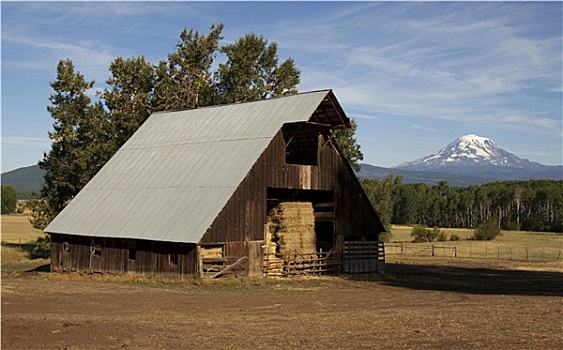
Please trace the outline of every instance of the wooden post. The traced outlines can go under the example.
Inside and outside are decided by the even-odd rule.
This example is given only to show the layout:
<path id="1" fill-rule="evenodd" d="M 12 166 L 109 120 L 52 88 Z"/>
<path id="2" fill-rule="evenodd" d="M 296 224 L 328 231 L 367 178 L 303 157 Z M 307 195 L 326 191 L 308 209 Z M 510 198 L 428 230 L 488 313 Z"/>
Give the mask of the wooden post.
<path id="1" fill-rule="evenodd" d="M 434 258 L 435 255 L 435 247 L 436 246 L 432 245 L 432 253 L 431 253 Z"/>
<path id="2" fill-rule="evenodd" d="M 203 278 L 203 260 L 201 256 L 201 246 L 197 244 L 197 248 L 198 274 L 200 278 Z"/>
<path id="3" fill-rule="evenodd" d="M 457 257 L 457 245 L 455 245 L 454 248 L 454 257 L 458 258 Z"/>

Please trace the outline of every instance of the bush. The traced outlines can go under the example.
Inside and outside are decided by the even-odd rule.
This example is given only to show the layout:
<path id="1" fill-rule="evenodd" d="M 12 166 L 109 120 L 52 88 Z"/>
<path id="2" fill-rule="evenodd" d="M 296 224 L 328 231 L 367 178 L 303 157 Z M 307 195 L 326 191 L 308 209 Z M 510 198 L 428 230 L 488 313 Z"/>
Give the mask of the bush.
<path id="1" fill-rule="evenodd" d="M 438 232 L 436 233 L 437 239 L 437 241 L 442 242 L 448 241 L 447 240 L 447 234 L 444 232 L 443 232 L 436 228 L 433 229 Z"/>
<path id="2" fill-rule="evenodd" d="M 473 237 L 473 239 L 478 240 L 492 240 L 497 237 L 500 233 L 500 228 L 499 228 L 497 219 L 492 218 L 478 226 L 475 230 Z"/>
<path id="3" fill-rule="evenodd" d="M 459 235 L 455 234 L 452 234 L 450 238 L 450 241 L 459 241 L 460 239 Z"/>
<path id="4" fill-rule="evenodd" d="M 379 240 L 384 242 L 387 243 L 391 241 L 393 235 L 392 232 L 388 231 L 379 234 Z"/>
<path id="5" fill-rule="evenodd" d="M 35 241 L 33 241 L 30 249 L 29 254 L 30 259 L 46 259 L 50 257 L 50 238 L 47 234 L 45 237 L 39 238 Z"/>
<path id="6" fill-rule="evenodd" d="M 411 232 L 411 236 L 414 237 L 413 241 L 414 243 L 429 242 L 433 242 L 437 240 L 442 241 L 446 241 L 447 235 L 435 227 L 431 229 L 421 226 L 414 226 Z"/>

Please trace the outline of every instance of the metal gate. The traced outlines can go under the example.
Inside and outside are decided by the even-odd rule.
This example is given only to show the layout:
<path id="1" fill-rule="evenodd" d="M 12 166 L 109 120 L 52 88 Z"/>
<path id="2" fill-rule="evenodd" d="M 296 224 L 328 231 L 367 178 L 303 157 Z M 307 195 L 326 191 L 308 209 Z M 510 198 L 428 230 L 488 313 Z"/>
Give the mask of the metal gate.
<path id="1" fill-rule="evenodd" d="M 352 274 L 357 273 L 365 273 L 384 272 L 385 268 L 385 260 L 384 243 L 380 241 L 343 241 L 343 272 Z"/>

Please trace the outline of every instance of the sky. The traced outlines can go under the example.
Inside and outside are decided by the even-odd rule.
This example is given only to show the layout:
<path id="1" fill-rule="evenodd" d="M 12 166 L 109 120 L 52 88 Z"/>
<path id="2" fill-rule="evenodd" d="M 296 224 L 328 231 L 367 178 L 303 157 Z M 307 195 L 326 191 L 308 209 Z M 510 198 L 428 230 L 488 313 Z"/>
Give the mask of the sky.
<path id="1" fill-rule="evenodd" d="M 356 136 L 364 155 L 364 163 L 389 167 L 432 154 L 463 135 L 472 134 L 493 139 L 498 146 L 523 158 L 549 165 L 561 165 L 563 140 L 562 121 L 562 2 L 168 2 L 11 2 L 1 1 L 1 64 L 2 172 L 37 163 L 50 148 L 48 134 L 52 129 L 53 120 L 47 111 L 58 60 L 70 58 L 79 72 L 96 83 L 89 95 L 106 88 L 110 62 L 117 57 L 129 58 L 143 56 L 155 64 L 174 51 L 181 31 L 187 27 L 206 34 L 212 24 L 224 23 L 222 44 L 228 44 L 251 32 L 277 43 L 280 63 L 291 56 L 301 71 L 300 92 L 332 88 L 347 115 L 358 123 Z M 218 55 L 217 62 L 225 59 Z"/>

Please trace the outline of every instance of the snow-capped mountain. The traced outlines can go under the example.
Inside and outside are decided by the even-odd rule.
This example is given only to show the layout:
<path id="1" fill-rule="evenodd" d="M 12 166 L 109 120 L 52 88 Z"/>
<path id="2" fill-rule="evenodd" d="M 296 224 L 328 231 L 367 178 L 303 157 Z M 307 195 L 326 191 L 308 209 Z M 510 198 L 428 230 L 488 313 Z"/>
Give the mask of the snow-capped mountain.
<path id="1" fill-rule="evenodd" d="M 398 169 L 420 171 L 436 171 L 451 174 L 459 174 L 497 178 L 501 180 L 542 179 L 563 179 L 563 167 L 557 166 L 547 166 L 521 158 L 497 146 L 491 139 L 475 135 L 466 135 L 457 139 L 444 148 L 433 154 L 414 161 L 401 164 L 394 168 Z"/>

